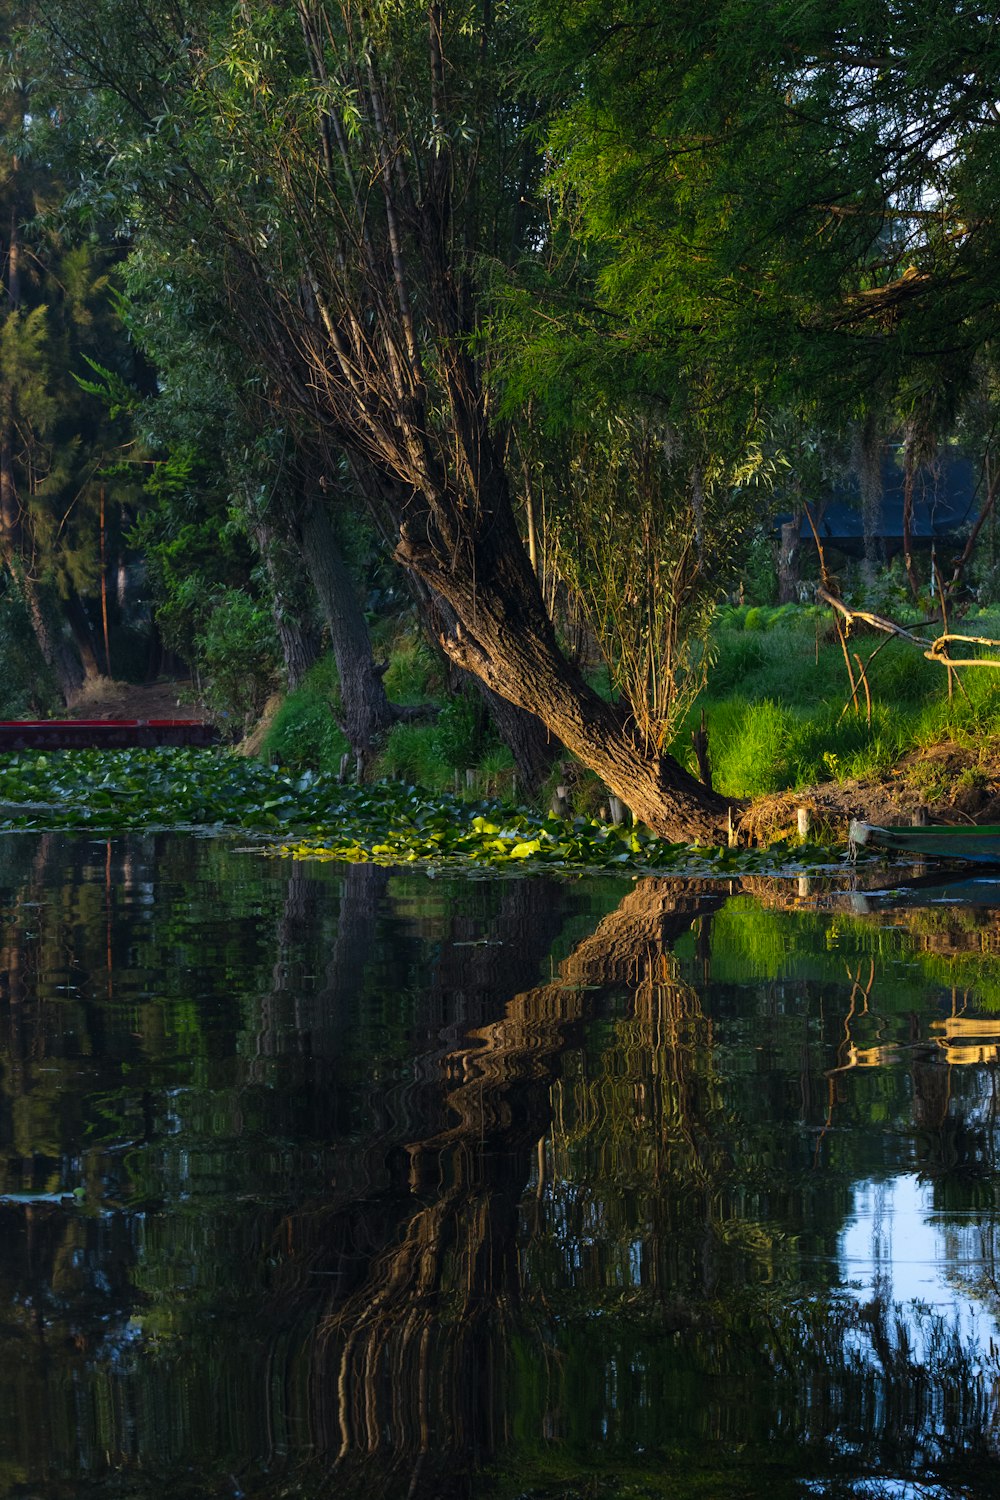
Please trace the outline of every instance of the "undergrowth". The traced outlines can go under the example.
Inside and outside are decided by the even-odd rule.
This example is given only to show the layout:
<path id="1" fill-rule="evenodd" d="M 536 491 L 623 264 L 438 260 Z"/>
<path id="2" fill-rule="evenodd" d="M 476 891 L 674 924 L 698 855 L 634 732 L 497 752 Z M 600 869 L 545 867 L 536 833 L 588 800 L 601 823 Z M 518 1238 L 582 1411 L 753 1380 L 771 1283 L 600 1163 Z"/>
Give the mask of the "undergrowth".
<path id="1" fill-rule="evenodd" d="M 979 744 L 1000 727 L 1000 674 L 988 669 L 965 669 L 949 702 L 944 668 L 924 659 L 916 647 L 869 630 L 854 632 L 848 646 L 867 665 L 873 703 L 869 724 L 862 693 L 857 713 L 852 703 L 843 654 L 827 611 L 814 607 L 785 606 L 779 609 L 734 608 L 721 611 L 714 635 L 716 661 L 706 689 L 674 744 L 674 754 L 690 763 L 690 731 L 705 710 L 715 787 L 726 795 L 749 797 L 830 781 L 877 776 L 890 770 L 905 754 L 948 738 L 960 744 Z M 969 634 L 1000 637 L 1000 617 L 979 613 L 964 622 Z"/>
<path id="2" fill-rule="evenodd" d="M 391 727 L 374 766 L 374 778 L 405 782 L 436 793 L 457 791 L 476 796 L 505 797 L 513 794 L 514 764 L 509 751 L 500 743 L 477 694 L 448 695 L 441 661 L 422 639 L 401 630 L 387 643 L 390 654 L 384 680 L 390 701 L 405 706 L 428 704 L 435 710 L 426 721 L 402 721 Z M 297 688 L 286 696 L 263 739 L 262 757 L 296 770 L 310 769 L 336 775 L 349 746 L 339 726 L 339 687 L 333 658 L 328 654 L 311 668 Z"/>
<path id="3" fill-rule="evenodd" d="M 705 712 L 716 789 L 733 797 L 754 797 L 824 782 L 884 776 L 907 753 L 949 739 L 963 745 L 981 744 L 1000 729 L 1000 672 L 966 669 L 949 703 L 945 672 L 912 646 L 868 630 L 852 633 L 848 648 L 867 664 L 873 704 L 869 723 L 862 694 L 854 711 L 843 656 L 828 610 L 790 605 L 779 608 L 743 607 L 720 611 L 713 638 L 715 661 L 707 687 L 674 742 L 673 753 L 685 763 L 692 763 L 690 732 Z M 390 658 L 384 680 L 391 699 L 399 704 L 435 704 L 439 712 L 426 722 L 400 722 L 388 733 L 376 764 L 375 776 L 422 787 L 429 792 L 512 798 L 515 790 L 513 761 L 492 730 L 477 696 L 449 696 L 441 658 L 411 629 L 399 629 L 380 645 Z M 337 681 L 329 656 L 287 697 L 265 738 L 263 755 L 287 766 L 336 773 L 348 746 L 337 724 Z M 566 783 L 574 813 L 591 816 L 606 800 L 606 790 L 587 772 L 563 762 L 553 771 L 553 783 Z M 1000 637 L 1000 617 L 980 614 L 967 617 L 964 628 L 971 634 Z"/>

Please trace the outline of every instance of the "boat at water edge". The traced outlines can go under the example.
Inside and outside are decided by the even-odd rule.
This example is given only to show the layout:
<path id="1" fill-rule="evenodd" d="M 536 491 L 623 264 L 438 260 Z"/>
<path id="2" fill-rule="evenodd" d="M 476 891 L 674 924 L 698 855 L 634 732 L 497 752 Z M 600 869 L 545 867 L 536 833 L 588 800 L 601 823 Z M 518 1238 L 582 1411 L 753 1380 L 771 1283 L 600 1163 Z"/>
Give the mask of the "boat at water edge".
<path id="1" fill-rule="evenodd" d="M 1000 867 L 1000 825 L 963 826 L 943 825 L 910 826 L 898 825 L 883 827 L 852 819 L 849 829 L 849 843 L 852 849 L 863 848 L 900 855 L 917 860 L 940 859 Z"/>

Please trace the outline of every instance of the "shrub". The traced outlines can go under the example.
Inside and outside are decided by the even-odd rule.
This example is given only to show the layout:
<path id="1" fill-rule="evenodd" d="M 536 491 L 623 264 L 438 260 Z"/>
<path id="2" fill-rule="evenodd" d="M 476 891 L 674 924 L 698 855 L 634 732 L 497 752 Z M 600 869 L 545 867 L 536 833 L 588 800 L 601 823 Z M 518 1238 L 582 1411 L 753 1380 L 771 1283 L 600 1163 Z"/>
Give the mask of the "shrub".
<path id="1" fill-rule="evenodd" d="M 488 719 L 482 699 L 462 694 L 449 699 L 442 708 L 435 723 L 435 731 L 438 749 L 443 760 L 454 769 L 463 771 L 475 765 L 483 753 L 487 737 Z"/>
<path id="2" fill-rule="evenodd" d="M 214 714 L 233 730 L 235 736 L 245 733 L 260 714 L 268 697 L 279 683 L 279 650 L 270 613 L 241 589 L 227 589 L 218 594 L 206 623 L 195 637 L 196 655 L 202 679 L 203 696 Z"/>
<path id="3" fill-rule="evenodd" d="M 336 721 L 335 708 L 340 693 L 334 658 L 328 654 L 314 664 L 295 690 L 285 698 L 272 723 L 263 742 L 263 755 L 295 769 L 315 769 L 338 772 L 342 755 L 350 748 Z"/>
<path id="4" fill-rule="evenodd" d="M 15 582 L 8 573 L 4 573 L 0 582 L 0 658 L 3 662 L 3 672 L 0 684 L 0 717 L 10 718 L 41 715 L 57 709 L 60 701 L 55 682 L 40 652 L 23 598 Z"/>
<path id="5" fill-rule="evenodd" d="M 378 776 L 401 779 L 431 791 L 442 791 L 450 788 L 454 778 L 454 771 L 442 756 L 436 735 L 436 726 L 431 724 L 401 722 L 392 727 L 377 764 Z"/>

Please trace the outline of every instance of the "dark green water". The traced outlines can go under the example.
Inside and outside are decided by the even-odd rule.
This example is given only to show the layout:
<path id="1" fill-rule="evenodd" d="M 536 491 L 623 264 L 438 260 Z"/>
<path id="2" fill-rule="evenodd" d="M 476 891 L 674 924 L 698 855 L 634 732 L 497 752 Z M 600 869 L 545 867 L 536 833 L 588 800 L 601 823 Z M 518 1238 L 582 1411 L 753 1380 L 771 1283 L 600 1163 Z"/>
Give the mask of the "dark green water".
<path id="1" fill-rule="evenodd" d="M 663 880 L 468 880 L 269 861 L 225 843 L 171 835 L 105 842 L 24 834 L 0 836 L 0 1494 L 39 1497 L 378 1497 L 861 1496 L 974 1500 L 1000 1494 L 997 1112 L 1000 915 L 994 887 L 857 899 L 760 881 L 754 890 Z"/>

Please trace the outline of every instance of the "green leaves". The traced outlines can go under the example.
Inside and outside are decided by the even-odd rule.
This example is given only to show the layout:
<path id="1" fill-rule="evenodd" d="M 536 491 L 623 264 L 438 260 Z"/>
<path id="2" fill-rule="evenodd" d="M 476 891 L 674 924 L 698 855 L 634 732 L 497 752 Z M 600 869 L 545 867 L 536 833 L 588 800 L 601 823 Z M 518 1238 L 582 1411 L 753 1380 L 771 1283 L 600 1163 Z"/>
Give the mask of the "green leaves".
<path id="1" fill-rule="evenodd" d="M 675 870 L 694 875 L 807 866 L 829 861 L 829 853 L 776 846 L 770 850 L 738 851 L 671 844 L 637 828 L 613 827 L 589 818 L 563 820 L 489 803 L 469 804 L 449 795 L 430 798 L 420 790 L 397 783 L 341 785 L 331 775 L 309 771 L 299 775 L 234 755 L 202 750 L 147 749 L 126 751 L 68 751 L 0 756 L 0 828 L 85 830 L 108 835 L 136 829 L 189 828 L 241 831 L 267 836 L 269 852 L 297 859 L 404 864 L 420 861 L 470 868 L 563 869 Z"/>

